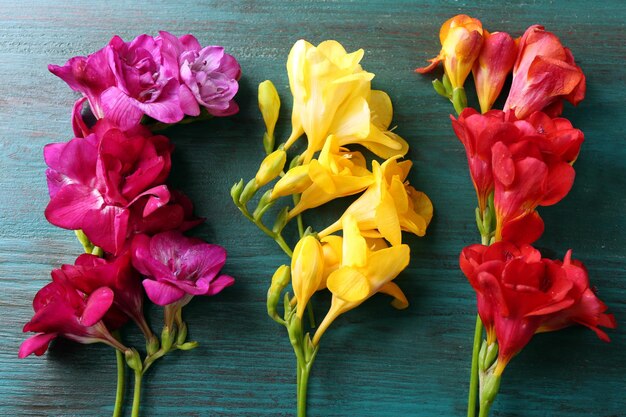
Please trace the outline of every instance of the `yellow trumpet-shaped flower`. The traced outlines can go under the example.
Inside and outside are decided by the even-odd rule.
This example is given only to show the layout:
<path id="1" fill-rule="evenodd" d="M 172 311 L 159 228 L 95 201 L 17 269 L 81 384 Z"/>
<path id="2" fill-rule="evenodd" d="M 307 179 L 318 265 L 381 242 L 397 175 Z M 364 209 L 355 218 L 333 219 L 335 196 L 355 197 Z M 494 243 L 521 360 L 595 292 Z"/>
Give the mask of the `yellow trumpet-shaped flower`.
<path id="1" fill-rule="evenodd" d="M 308 209 L 319 206 L 331 200 L 361 192 L 373 183 L 374 179 L 371 172 L 367 169 L 364 157 L 358 152 L 352 152 L 339 147 L 337 138 L 330 135 L 320 154 L 319 158 L 299 167 L 290 170 L 276 183 L 271 195 L 272 199 L 296 193 L 302 193 L 300 201 L 289 213 L 290 219 Z"/>
<path id="2" fill-rule="evenodd" d="M 348 214 L 343 221 L 343 239 L 341 265 L 327 277 L 327 286 L 332 294 L 331 307 L 314 335 L 313 344 L 317 345 L 321 337 L 331 323 L 340 315 L 356 307 L 378 292 L 384 293 L 394 297 L 393 306 L 400 309 L 408 307 L 408 302 L 401 289 L 392 280 L 408 265 L 410 257 L 410 248 L 405 244 L 379 249 L 374 251 L 368 247 L 368 242 L 362 235 L 356 219 Z"/>
<path id="3" fill-rule="evenodd" d="M 401 230 L 407 231 L 423 237 L 432 217 L 433 209 L 431 201 L 425 194 L 416 190 L 405 182 L 407 176 L 412 165 L 410 161 L 397 162 L 396 157 L 386 161 L 381 165 L 376 161 L 372 162 L 375 181 L 357 200 L 348 207 L 342 218 L 318 234 L 323 237 L 341 229 L 343 220 L 348 216 L 353 216 L 365 236 L 376 238 L 383 237 L 394 246 L 401 244 Z"/>
<path id="4" fill-rule="evenodd" d="M 274 137 L 274 130 L 279 116 L 280 104 L 280 99 L 274 85 L 269 79 L 259 84 L 258 89 L 258 105 L 263 117 L 267 133 L 270 137 Z"/>
<path id="5" fill-rule="evenodd" d="M 299 318 L 302 318 L 307 304 L 310 298 L 318 289 L 322 280 L 322 276 L 324 268 L 324 258 L 320 242 L 313 236 L 307 235 L 298 242 L 294 250 L 291 265 L 292 286 L 297 302 L 297 309 L 296 313 Z"/>
<path id="6" fill-rule="evenodd" d="M 304 156 L 304 162 L 308 163 L 316 152 L 322 149 L 328 137 L 334 135 L 339 138 L 339 145 L 359 142 L 384 158 L 390 155 L 404 155 L 407 150 L 406 142 L 396 135 L 385 134 L 389 124 L 381 123 L 370 108 L 376 106 L 389 114 L 389 123 L 392 111 L 390 103 L 383 103 L 386 107 L 380 107 L 380 93 L 373 94 L 370 82 L 374 74 L 364 71 L 359 63 L 365 52 L 361 49 L 349 54 L 337 41 L 324 41 L 316 47 L 303 40 L 299 40 L 293 47 L 288 57 L 287 68 L 291 89 L 294 99 L 292 114 L 292 132 L 286 143 L 286 150 L 303 134 L 307 134 L 308 146 Z"/>

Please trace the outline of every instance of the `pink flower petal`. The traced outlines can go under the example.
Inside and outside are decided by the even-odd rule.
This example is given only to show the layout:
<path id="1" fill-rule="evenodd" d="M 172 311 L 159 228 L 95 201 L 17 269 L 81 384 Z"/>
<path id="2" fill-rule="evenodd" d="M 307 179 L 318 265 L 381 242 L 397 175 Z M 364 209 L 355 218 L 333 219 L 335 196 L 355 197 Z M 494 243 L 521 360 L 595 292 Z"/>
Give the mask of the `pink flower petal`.
<path id="1" fill-rule="evenodd" d="M 38 356 L 41 356 L 48 348 L 50 341 L 57 337 L 57 333 L 39 333 L 25 340 L 21 345 L 19 349 L 18 356 L 21 359 L 26 357 L 33 353 Z"/>
<path id="2" fill-rule="evenodd" d="M 183 290 L 168 284 L 148 279 L 144 279 L 142 283 L 149 299 L 157 305 L 164 306 L 180 300 L 186 294 Z"/>
<path id="3" fill-rule="evenodd" d="M 82 314 L 81 319 L 82 324 L 88 327 L 92 326 L 101 320 L 107 312 L 113 303 L 114 295 L 113 291 L 107 287 L 101 287 L 92 293 L 87 300 L 87 302 Z"/>

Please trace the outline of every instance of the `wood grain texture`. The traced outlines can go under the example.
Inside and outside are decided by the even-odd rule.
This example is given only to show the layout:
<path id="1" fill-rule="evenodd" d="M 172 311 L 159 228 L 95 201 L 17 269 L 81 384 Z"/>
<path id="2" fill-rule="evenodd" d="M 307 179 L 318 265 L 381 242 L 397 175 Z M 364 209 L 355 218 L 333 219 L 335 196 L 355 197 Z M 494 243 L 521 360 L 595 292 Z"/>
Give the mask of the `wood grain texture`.
<path id="1" fill-rule="evenodd" d="M 409 180 L 432 198 L 437 212 L 426 239 L 408 238 L 414 255 L 409 269 L 398 279 L 412 306 L 401 313 L 388 306 L 388 299 L 380 295 L 336 321 L 325 336 L 310 380 L 310 416 L 464 416 L 475 308 L 473 292 L 456 266 L 460 248 L 478 239 L 473 222 L 474 199 L 462 148 L 453 135 L 446 115 L 452 108 L 432 91 L 429 77 L 420 77 L 411 71 L 437 52 L 438 25 L 460 11 L 482 19 L 487 28 L 520 35 L 526 27 L 539 22 L 558 34 L 573 53 L 588 77 L 587 99 L 576 109 L 566 106 L 566 114 L 586 135 L 573 191 L 560 205 L 540 210 L 548 227 L 539 245 L 560 258 L 569 247 L 588 267 L 593 282 L 621 325 L 626 324 L 626 153 L 624 127 L 625 78 L 624 9 L 622 1 L 528 1 L 517 3 L 458 1 L 373 1 L 361 2 L 193 1 L 138 1 L 3 2 L 0 12 L 0 410 L 2 416 L 105 416 L 111 413 L 115 388 L 114 353 L 104 346 L 81 346 L 62 341 L 41 358 L 16 359 L 23 325 L 30 317 L 32 295 L 49 280 L 49 270 L 72 261 L 81 249 L 70 233 L 47 224 L 42 213 L 48 201 L 41 148 L 47 143 L 70 139 L 69 114 L 76 95 L 45 69 L 48 63 L 63 64 L 70 56 L 87 54 L 102 47 L 114 33 L 126 38 L 165 29 L 178 35 L 191 32 L 204 44 L 221 44 L 240 61 L 244 72 L 239 99 L 241 114 L 168 132 L 176 147 L 172 183 L 189 194 L 207 223 L 194 233 L 225 246 L 230 252 L 226 270 L 238 283 L 213 299 L 195 299 L 185 312 L 192 338 L 203 343 L 196 351 L 171 354 L 146 376 L 143 416 L 293 416 L 295 408 L 294 358 L 284 330 L 266 317 L 264 297 L 273 268 L 287 260 L 275 245 L 242 220 L 227 194 L 235 180 L 251 177 L 262 155 L 262 123 L 255 101 L 257 83 L 271 78 L 286 98 L 288 85 L 284 64 L 291 45 L 300 37 L 315 43 L 334 37 L 350 49 L 365 48 L 364 68 L 376 74 L 373 86 L 388 91 L 394 103 L 397 132 L 409 140 L 415 168 Z M 626 338 L 623 327 L 611 333 L 612 344 L 603 344 L 590 332 L 579 328 L 538 336 L 508 368 L 492 415 L 513 417 L 584 416 L 616 417 L 626 415 Z M 287 134 L 288 111 L 282 111 L 279 133 Z M 315 303 L 320 315 L 326 303 Z"/>

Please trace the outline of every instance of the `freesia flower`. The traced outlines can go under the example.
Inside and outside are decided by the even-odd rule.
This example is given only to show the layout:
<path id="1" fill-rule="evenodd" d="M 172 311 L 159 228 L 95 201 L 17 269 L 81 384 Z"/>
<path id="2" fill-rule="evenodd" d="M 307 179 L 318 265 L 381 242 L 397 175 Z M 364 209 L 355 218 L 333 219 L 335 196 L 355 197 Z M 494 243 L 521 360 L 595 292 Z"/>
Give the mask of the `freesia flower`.
<path id="1" fill-rule="evenodd" d="M 308 234 L 298 242 L 294 250 L 291 265 L 292 286 L 297 302 L 297 317 L 302 318 L 308 302 L 310 298 L 318 289 L 323 278 L 324 264 L 324 257 L 321 243 L 314 237 Z"/>
<path id="2" fill-rule="evenodd" d="M 20 347 L 18 357 L 23 358 L 33 353 L 39 356 L 46 352 L 50 341 L 60 336 L 85 344 L 100 342 L 105 343 L 121 351 L 127 349 L 112 336 L 103 321 L 104 317 L 109 311 L 113 303 L 114 297 L 113 291 L 107 287 L 100 287 L 89 293 L 85 293 L 78 290 L 69 283 L 62 270 L 54 270 L 52 276 L 54 280 L 40 290 L 33 300 L 34 316 L 23 328 L 23 332 L 35 332 L 36 334 L 23 342 Z"/>
<path id="3" fill-rule="evenodd" d="M 498 110 L 492 110 L 484 114 L 468 108 L 463 111 L 457 120 L 451 118 L 454 131 L 465 147 L 472 180 L 475 187 L 481 212 L 485 209 L 488 196 L 495 190 L 494 198 L 497 219 L 496 240 L 504 239 L 521 243 L 530 243 L 539 238 L 543 231 L 543 222 L 535 211 L 535 207 L 555 204 L 566 195 L 573 183 L 574 171 L 571 165 L 578 155 L 584 136 L 580 130 L 573 128 L 570 122 L 562 118 L 551 118 L 540 112 L 534 113 L 525 120 L 517 120 Z"/>
<path id="4" fill-rule="evenodd" d="M 615 328 L 616 324 L 613 315 L 604 313 L 608 308 L 598 299 L 590 288 L 586 269 L 577 261 L 571 260 L 571 250 L 567 254 L 563 262 L 543 259 L 537 250 L 527 245 L 519 247 L 506 242 L 497 242 L 490 246 L 472 245 L 464 249 L 460 257 L 461 268 L 477 293 L 479 315 L 486 328 L 490 345 L 497 339 L 498 347 L 498 359 L 495 374 L 500 375 L 508 363 L 530 340 L 536 332 L 556 330 L 574 324 L 582 324 L 595 331 L 602 340 L 608 341 L 608 335 L 598 327 Z"/>
<path id="5" fill-rule="evenodd" d="M 491 148 L 497 142 L 509 143 L 518 140 L 520 136 L 519 129 L 511 122 L 505 122 L 503 111 L 493 110 L 482 115 L 472 108 L 466 108 L 457 119 L 450 115 L 452 126 L 456 135 L 465 148 L 471 178 L 475 188 L 481 213 L 486 209 L 488 196 L 493 192 L 494 184 L 492 169 L 492 155 Z"/>
<path id="6" fill-rule="evenodd" d="M 401 289 L 392 281 L 408 264 L 410 257 L 410 249 L 406 244 L 380 249 L 374 251 L 369 248 L 366 240 L 362 235 L 356 218 L 349 215 L 343 219 L 343 241 L 341 265 L 328 276 L 326 284 L 332 295 L 331 307 L 315 333 L 312 344 L 317 345 L 323 334 L 331 323 L 340 315 L 356 307 L 375 294 L 379 292 L 390 295 L 394 298 L 392 305 L 397 308 L 402 309 L 408 307 L 408 302 Z"/>
<path id="7" fill-rule="evenodd" d="M 109 65 L 108 49 L 106 47 L 86 57 L 82 56 L 73 57 L 62 66 L 54 65 L 48 65 L 48 70 L 66 82 L 71 89 L 83 94 L 84 98 L 88 100 L 92 113 L 98 118 L 104 118 L 104 111 L 101 98 L 102 93 L 115 84 L 115 76 Z M 78 100 L 73 112 L 80 111 L 85 100 Z"/>
<path id="8" fill-rule="evenodd" d="M 89 294 L 101 287 L 106 287 L 112 290 L 114 295 L 113 304 L 108 314 L 113 310 L 117 310 L 126 317 L 130 317 L 147 336 L 151 334 L 143 313 L 143 302 L 144 294 L 139 275 L 132 267 L 130 251 L 126 251 L 114 259 L 105 259 L 89 254 L 82 254 L 76 260 L 74 265 L 62 265 L 61 270 L 70 284 L 80 291 Z M 110 329 L 118 326 L 111 326 L 105 316 L 105 321 Z"/>
<path id="9" fill-rule="evenodd" d="M 432 71 L 441 62 L 443 62 L 444 70 L 453 88 L 462 88 L 467 77 L 471 71 L 475 61 L 479 56 L 483 42 L 483 30 L 481 22 L 477 19 L 461 14 L 453 17 L 446 21 L 441 27 L 439 37 L 441 42 L 442 48 L 438 56 L 429 60 L 431 64 L 425 67 L 417 68 L 415 72 L 424 73 Z"/>
<path id="10" fill-rule="evenodd" d="M 399 136 L 385 133 L 389 125 L 377 121 L 370 108 L 370 100 L 377 100 L 375 104 L 383 114 L 378 116 L 383 120 L 391 119 L 390 101 L 384 109 L 380 104 L 380 97 L 373 97 L 370 82 L 374 75 L 363 70 L 359 63 L 364 53 L 363 49 L 348 54 L 337 41 L 324 41 L 316 47 L 303 40 L 299 40 L 293 47 L 289 55 L 287 65 L 291 91 L 294 99 L 292 114 L 292 132 L 285 145 L 286 150 L 303 134 L 307 135 L 308 145 L 303 160 L 307 164 L 313 157 L 314 153 L 322 149 L 328 137 L 332 135 L 337 136 L 340 147 L 352 143 L 359 143 L 383 157 L 394 155 L 404 155 L 409 147 Z"/>
<path id="11" fill-rule="evenodd" d="M 517 46 L 515 41 L 508 33 L 502 32 L 497 32 L 491 33 L 484 31 L 483 35 L 484 39 L 481 51 L 476 60 L 472 69 L 478 97 L 482 113 L 489 111 L 500 94 L 507 77 L 511 71 L 515 62 L 517 55 Z"/>
<path id="12" fill-rule="evenodd" d="M 132 242 L 132 264 L 144 276 L 143 285 L 148 297 L 153 303 L 164 306 L 176 303 L 180 308 L 188 303 L 194 295 L 214 295 L 234 283 L 234 279 L 226 275 L 218 275 L 226 260 L 226 250 L 220 246 L 206 243 L 198 239 L 185 237 L 178 231 L 169 231 L 157 234 L 151 238 L 145 235 L 137 235 Z"/>
<path id="13" fill-rule="evenodd" d="M 226 54 L 222 46 L 208 46 L 203 48 L 195 37 L 189 34 L 182 36 L 178 38 L 168 32 L 160 31 L 157 39 L 162 42 L 161 50 L 169 70 L 180 81 L 179 94 L 181 108 L 185 114 L 197 117 L 200 113 L 200 106 L 204 107 L 213 116 L 228 116 L 237 113 L 239 109 L 237 104 L 233 99 L 238 90 L 238 81 L 241 75 L 240 65 L 232 55 Z"/>
<path id="14" fill-rule="evenodd" d="M 273 152 L 266 157 L 261 164 L 255 176 L 255 183 L 257 187 L 261 187 L 277 177 L 282 171 L 286 162 L 286 151 L 280 149 Z"/>
<path id="15" fill-rule="evenodd" d="M 431 202 L 425 194 L 416 190 L 405 182 L 412 164 L 410 161 L 397 162 L 396 157 L 386 161 L 381 165 L 376 161 L 372 161 L 374 181 L 368 188 L 355 202 L 351 204 L 339 220 L 319 233 L 319 236 L 324 237 L 340 229 L 347 217 L 351 216 L 357 221 L 360 229 L 366 237 L 377 238 L 383 237 L 394 246 L 401 245 L 401 231 L 404 230 L 420 236 L 424 235 L 433 213 L 433 207 Z"/>
<path id="16" fill-rule="evenodd" d="M 142 206 L 142 216 L 147 217 L 169 201 L 170 192 L 163 183 L 169 174 L 171 145 L 165 136 L 152 136 L 149 130 L 139 126 L 125 133 L 104 118 L 95 125 L 93 133 L 84 138 L 76 138 L 66 143 L 58 143 L 47 145 L 44 150 L 44 157 L 49 168 L 46 172 L 51 199 L 45 211 L 46 218 L 54 225 L 73 230 L 81 229 L 93 243 L 108 252 L 117 253 L 121 250 L 127 235 L 134 228 L 130 223 L 132 206 L 138 204 Z"/>
<path id="17" fill-rule="evenodd" d="M 272 199 L 298 192 L 302 193 L 299 203 L 289 212 L 290 219 L 308 209 L 319 206 L 337 198 L 352 195 L 362 191 L 374 181 L 371 174 L 365 167 L 365 158 L 358 152 L 351 152 L 344 148 L 340 148 L 336 136 L 330 136 L 325 144 L 318 158 L 311 161 L 301 168 L 289 170 L 275 185 L 271 195 Z M 306 176 L 302 175 L 306 172 Z"/>
<path id="18" fill-rule="evenodd" d="M 519 52 L 513 70 L 513 79 L 509 95 L 504 107 L 504 112 L 513 112 L 518 119 L 523 119 L 536 111 L 542 111 L 551 116 L 561 115 L 563 98 L 575 105 L 583 99 L 586 91 L 586 81 L 583 72 L 575 62 L 571 51 L 562 45 L 557 36 L 550 32 L 544 30 L 544 26 L 534 25 L 526 30 L 519 44 Z"/>

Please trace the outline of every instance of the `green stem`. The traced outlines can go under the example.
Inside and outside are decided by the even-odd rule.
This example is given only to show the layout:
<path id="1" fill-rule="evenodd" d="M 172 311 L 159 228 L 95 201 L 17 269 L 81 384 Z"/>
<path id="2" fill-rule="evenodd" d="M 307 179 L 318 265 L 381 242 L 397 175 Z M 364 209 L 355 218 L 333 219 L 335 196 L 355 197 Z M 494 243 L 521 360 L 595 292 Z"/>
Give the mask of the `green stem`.
<path id="1" fill-rule="evenodd" d="M 284 239 L 280 233 L 276 233 L 271 230 L 264 225 L 261 221 L 254 218 L 249 212 L 246 206 L 242 205 L 237 206 L 244 216 L 258 227 L 262 231 L 267 235 L 275 240 L 276 242 L 286 254 L 290 257 L 292 257 L 293 253 L 291 249 Z"/>
<path id="2" fill-rule="evenodd" d="M 479 377 L 478 372 L 478 358 L 482 341 L 483 325 L 479 315 L 477 315 L 476 322 L 472 354 L 471 371 L 468 404 L 468 408 L 467 417 L 474 417 L 476 414 L 476 407 L 478 392 Z"/>
<path id="3" fill-rule="evenodd" d="M 488 402 L 482 402 L 481 405 L 479 415 L 479 417 L 488 417 L 491 406 L 492 403 Z"/>
<path id="4" fill-rule="evenodd" d="M 300 373 L 300 377 L 298 382 L 297 391 L 297 417 L 306 417 L 307 395 L 307 388 L 310 370 L 311 368 L 310 366 L 312 362 L 302 366 L 298 365 Z"/>
<path id="5" fill-rule="evenodd" d="M 140 371 L 135 371 L 135 379 L 134 392 L 132 408 L 132 412 L 131 417 L 139 417 L 140 405 L 141 394 L 142 372 Z"/>
<path id="6" fill-rule="evenodd" d="M 125 388 L 125 361 L 122 352 L 116 349 L 117 375 L 117 381 L 116 396 L 113 414 L 113 417 L 122 417 L 122 412 L 123 400 Z"/>

